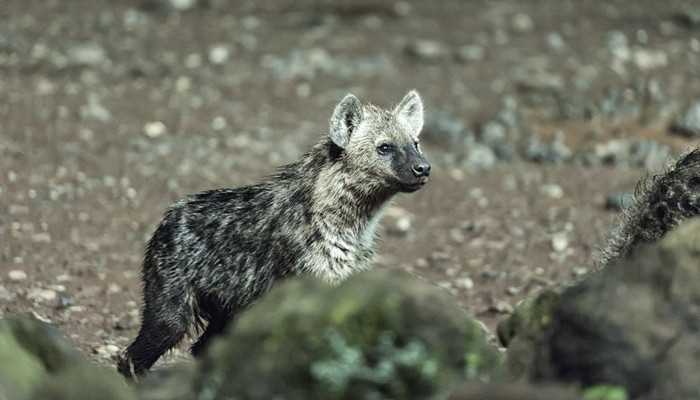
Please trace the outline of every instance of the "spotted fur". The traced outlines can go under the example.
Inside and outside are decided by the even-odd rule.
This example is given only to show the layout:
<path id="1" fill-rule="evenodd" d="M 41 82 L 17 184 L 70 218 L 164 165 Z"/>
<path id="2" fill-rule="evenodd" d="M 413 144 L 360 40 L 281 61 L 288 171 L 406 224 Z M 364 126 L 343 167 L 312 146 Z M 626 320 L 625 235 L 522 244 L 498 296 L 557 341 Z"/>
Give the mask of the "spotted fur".
<path id="1" fill-rule="evenodd" d="M 681 157 L 671 166 L 661 173 L 642 180 L 638 184 L 633 203 L 625 209 L 619 225 L 610 235 L 607 245 L 603 250 L 598 264 L 602 267 L 628 255 L 639 243 L 655 242 L 683 220 L 700 215 L 700 149 L 696 149 Z"/>
<path id="2" fill-rule="evenodd" d="M 194 327 L 201 325 L 203 332 L 191 349 L 194 355 L 199 355 L 211 338 L 219 334 L 232 319 L 270 289 L 278 281 L 288 276 L 310 274 L 332 284 L 340 282 L 354 272 L 371 268 L 375 232 L 383 208 L 396 193 L 417 191 L 427 180 L 430 168 L 417 144 L 423 121 L 423 105 L 418 93 L 411 91 L 394 110 L 385 110 L 372 105 L 362 105 L 356 97 L 348 94 L 336 107 L 330 121 L 329 135 L 325 137 L 298 161 L 282 167 L 270 178 L 258 184 L 231 189 L 221 189 L 195 194 L 173 205 L 166 213 L 147 245 L 143 266 L 144 300 L 141 329 L 136 339 L 123 353 L 118 363 L 118 370 L 127 377 L 142 375 L 164 353 L 180 341 Z"/>

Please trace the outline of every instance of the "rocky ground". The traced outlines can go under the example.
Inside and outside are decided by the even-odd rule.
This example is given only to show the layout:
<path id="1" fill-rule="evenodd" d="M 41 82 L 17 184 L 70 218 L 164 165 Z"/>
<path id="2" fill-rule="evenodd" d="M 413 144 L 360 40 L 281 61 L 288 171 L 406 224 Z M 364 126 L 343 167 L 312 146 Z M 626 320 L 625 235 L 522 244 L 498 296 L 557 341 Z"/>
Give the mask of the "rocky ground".
<path id="1" fill-rule="evenodd" d="M 419 193 L 399 197 L 386 217 L 378 267 L 408 270 L 449 291 L 467 309 L 492 329 L 525 296 L 584 274 L 593 267 L 597 249 L 638 178 L 663 166 L 669 157 L 697 144 L 700 129 L 700 8 L 691 1 L 459 1 L 426 2 L 414 1 L 196 1 L 122 0 L 27 1 L 7 0 L 0 9 L 0 315 L 31 313 L 58 326 L 88 357 L 106 363 L 137 332 L 140 300 L 139 266 L 143 245 L 166 207 L 178 197 L 200 190 L 251 183 L 298 156 L 325 131 L 332 106 L 348 91 L 378 104 L 391 105 L 412 87 L 423 94 L 428 120 L 423 134 L 426 151 L 434 165 L 434 180 Z"/>

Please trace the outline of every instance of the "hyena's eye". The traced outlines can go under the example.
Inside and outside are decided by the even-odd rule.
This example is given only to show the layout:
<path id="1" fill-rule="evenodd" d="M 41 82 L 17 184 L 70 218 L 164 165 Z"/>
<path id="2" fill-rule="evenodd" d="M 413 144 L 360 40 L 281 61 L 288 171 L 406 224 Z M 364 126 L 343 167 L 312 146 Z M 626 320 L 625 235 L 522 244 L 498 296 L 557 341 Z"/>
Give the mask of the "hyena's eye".
<path id="1" fill-rule="evenodd" d="M 417 140 L 415 143 L 414 141 L 414 146 L 417 151 L 420 152 L 419 142 Z"/>
<path id="2" fill-rule="evenodd" d="M 390 154 L 393 150 L 393 146 L 391 144 L 385 143 L 380 145 L 377 148 L 377 152 L 381 155 L 386 155 Z"/>

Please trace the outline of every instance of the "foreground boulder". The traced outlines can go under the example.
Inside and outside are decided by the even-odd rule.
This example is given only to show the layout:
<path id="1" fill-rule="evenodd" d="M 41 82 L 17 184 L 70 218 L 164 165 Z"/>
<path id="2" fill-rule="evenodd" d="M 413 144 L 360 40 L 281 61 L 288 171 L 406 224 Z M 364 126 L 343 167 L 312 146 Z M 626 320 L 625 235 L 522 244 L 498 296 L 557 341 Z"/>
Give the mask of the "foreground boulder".
<path id="1" fill-rule="evenodd" d="M 241 317 L 229 335 L 213 343 L 199 369 L 195 385 L 196 393 L 209 399 L 241 398 L 276 399 L 424 398 L 449 391 L 463 380 L 488 381 L 498 374 L 499 358 L 497 351 L 488 345 L 480 325 L 468 317 L 446 293 L 407 274 L 393 271 L 377 271 L 359 274 L 336 288 L 314 280 L 291 280 L 277 288 Z"/>
<path id="2" fill-rule="evenodd" d="M 32 392 L 31 400 L 137 400 L 133 391 L 119 375 L 112 369 L 107 369 L 84 361 L 84 362 L 51 375 L 42 381 Z"/>
<path id="3" fill-rule="evenodd" d="M 535 363 L 531 378 L 537 381 L 569 382 L 587 386 L 600 384 L 617 385 L 625 388 L 631 399 L 681 399 L 700 398 L 700 387 L 697 383 L 697 372 L 700 368 L 700 220 L 692 220 L 669 234 L 659 243 L 639 249 L 628 258 L 592 275 L 580 283 L 564 291 L 552 312 L 552 321 L 536 347 Z"/>
<path id="4" fill-rule="evenodd" d="M 62 336 L 59 332 L 49 325 L 32 318 L 13 317 L 0 320 L 0 399 L 15 400 L 31 399 L 36 400 L 60 400 L 64 399 L 79 400 L 131 400 L 135 398 L 130 389 L 114 371 L 102 369 L 84 360 Z"/>
<path id="5" fill-rule="evenodd" d="M 571 388 L 567 388 L 550 386 L 536 386 L 525 384 L 506 384 L 502 383 L 494 384 L 479 384 L 471 383 L 465 385 L 451 394 L 448 398 L 450 400 L 578 400 L 582 399 L 577 391 Z M 591 397 L 590 400 L 617 400 L 605 398 Z M 589 400 L 586 396 L 582 400 Z"/>
<path id="6" fill-rule="evenodd" d="M 518 304 L 511 316 L 498 325 L 497 333 L 500 342 L 507 350 L 505 365 L 508 376 L 513 379 L 525 379 L 532 373 L 532 369 L 535 359 L 535 349 L 552 323 L 552 313 L 559 303 L 560 296 L 559 292 L 552 290 L 545 290 L 537 295 L 527 299 Z"/>
<path id="7" fill-rule="evenodd" d="M 32 318 L 24 318 L 14 317 L 0 320 L 0 394 L 8 398 L 25 397 L 44 379 L 50 374 L 68 367 L 78 359 L 78 355 L 56 330 L 50 326 Z"/>

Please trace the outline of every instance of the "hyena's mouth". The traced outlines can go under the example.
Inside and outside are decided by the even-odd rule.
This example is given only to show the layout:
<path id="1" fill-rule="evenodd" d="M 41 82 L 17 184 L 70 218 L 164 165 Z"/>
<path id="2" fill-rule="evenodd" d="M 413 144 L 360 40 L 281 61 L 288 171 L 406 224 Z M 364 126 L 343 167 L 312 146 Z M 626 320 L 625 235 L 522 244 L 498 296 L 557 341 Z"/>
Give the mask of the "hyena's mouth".
<path id="1" fill-rule="evenodd" d="M 408 183 L 402 183 L 402 191 L 407 192 L 414 192 L 420 189 L 429 181 L 429 177 L 421 177 L 412 182 Z"/>

